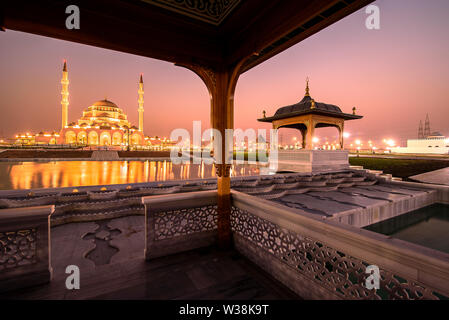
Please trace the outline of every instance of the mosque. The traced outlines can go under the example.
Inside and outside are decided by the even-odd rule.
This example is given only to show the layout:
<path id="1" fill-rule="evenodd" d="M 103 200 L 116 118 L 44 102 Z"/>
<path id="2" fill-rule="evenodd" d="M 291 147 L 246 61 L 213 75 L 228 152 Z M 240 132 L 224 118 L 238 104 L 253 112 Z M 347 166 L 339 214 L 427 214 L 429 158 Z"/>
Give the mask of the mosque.
<path id="1" fill-rule="evenodd" d="M 426 114 L 425 127 L 423 132 L 422 121 L 420 121 L 418 132 L 418 139 L 407 139 L 407 147 L 400 147 L 392 148 L 390 152 L 397 153 L 427 154 L 449 154 L 449 138 L 447 138 L 439 132 L 435 131 L 431 132 L 430 127 L 430 123 L 428 115 Z"/>
<path id="2" fill-rule="evenodd" d="M 138 146 L 144 145 L 146 140 L 143 133 L 144 93 L 144 88 L 142 74 L 140 77 L 138 93 L 138 109 L 139 123 L 137 128 L 128 121 L 127 116 L 116 104 L 106 99 L 98 101 L 93 104 L 83 111 L 82 117 L 75 122 L 68 122 L 69 93 L 68 88 L 69 82 L 68 77 L 67 64 L 65 60 L 63 68 L 63 72 L 61 81 L 62 87 L 61 93 L 62 97 L 61 103 L 62 109 L 62 124 L 60 132 L 41 132 L 33 136 L 35 144 L 73 144 L 93 146 L 117 146 L 117 147 L 129 145 Z"/>

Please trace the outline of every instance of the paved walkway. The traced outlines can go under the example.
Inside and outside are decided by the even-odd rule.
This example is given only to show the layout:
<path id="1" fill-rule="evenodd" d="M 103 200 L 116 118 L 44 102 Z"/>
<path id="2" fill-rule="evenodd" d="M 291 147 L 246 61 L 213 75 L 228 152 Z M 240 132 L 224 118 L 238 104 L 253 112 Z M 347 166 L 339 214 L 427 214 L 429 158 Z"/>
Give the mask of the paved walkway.
<path id="1" fill-rule="evenodd" d="M 410 179 L 421 182 L 425 183 L 436 184 L 445 185 L 449 185 L 449 167 L 448 167 L 446 168 L 445 168 L 429 172 L 409 177 Z"/>
<path id="2" fill-rule="evenodd" d="M 118 160 L 119 158 L 118 152 L 116 151 L 97 150 L 94 150 L 91 156 L 92 159 L 103 161 L 114 160 Z"/>
<path id="3" fill-rule="evenodd" d="M 122 218 L 83 223 L 72 223 L 52 228 L 52 256 L 53 280 L 48 284 L 7 293 L 0 295 L 0 299 L 159 299 L 167 300 L 176 299 L 221 299 L 228 300 L 253 299 L 257 300 L 300 299 L 297 295 L 277 281 L 261 269 L 234 250 L 220 251 L 214 248 L 205 248 L 159 258 L 148 261 L 144 261 L 144 216 L 131 216 Z M 67 265 L 77 265 L 80 270 L 80 290 L 67 290 L 65 286 L 66 276 L 65 269 Z"/>

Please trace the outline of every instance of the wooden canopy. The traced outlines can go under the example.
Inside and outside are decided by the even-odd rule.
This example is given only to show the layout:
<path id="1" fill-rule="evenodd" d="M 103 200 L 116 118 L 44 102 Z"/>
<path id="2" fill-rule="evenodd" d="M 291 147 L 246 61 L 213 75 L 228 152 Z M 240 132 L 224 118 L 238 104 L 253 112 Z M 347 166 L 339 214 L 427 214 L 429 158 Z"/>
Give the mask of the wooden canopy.
<path id="1" fill-rule="evenodd" d="M 154 58 L 181 64 L 196 64 L 213 68 L 220 66 L 231 67 L 246 59 L 241 71 L 245 71 L 370 3 L 373 0 L 313 0 L 285 0 L 279 1 L 265 0 L 125 0 L 58 1 L 54 0 L 26 1 L 22 0 L 3 0 L 0 5 L 0 24 L 3 29 L 11 29 L 95 46 Z M 67 29 L 64 22 L 68 16 L 65 12 L 67 5 L 77 4 L 80 10 L 80 30 Z"/>
<path id="2" fill-rule="evenodd" d="M 102 0 L 78 1 L 54 0 L 27 1 L 21 0 L 2 0 L 0 4 L 0 28 L 4 30 L 11 29 L 85 44 L 168 61 L 190 69 L 200 77 L 208 88 L 211 99 L 211 126 L 221 133 L 222 144 L 222 159 L 216 159 L 218 194 L 218 241 L 221 246 L 228 246 L 231 242 L 230 219 L 230 164 L 226 163 L 225 144 L 225 130 L 233 128 L 233 104 L 235 88 L 239 75 L 275 55 L 372 2 L 373 0 L 156 0 Z M 65 23 L 67 16 L 66 7 L 73 4 L 78 5 L 80 12 L 80 29 L 67 29 Z"/>

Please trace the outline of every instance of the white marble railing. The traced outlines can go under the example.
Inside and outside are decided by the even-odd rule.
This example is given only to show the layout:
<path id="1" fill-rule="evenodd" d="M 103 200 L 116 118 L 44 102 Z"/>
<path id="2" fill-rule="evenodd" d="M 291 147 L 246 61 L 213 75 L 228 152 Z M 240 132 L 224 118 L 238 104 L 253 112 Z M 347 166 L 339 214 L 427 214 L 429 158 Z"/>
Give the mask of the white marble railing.
<path id="1" fill-rule="evenodd" d="M 50 224 L 49 219 L 54 210 L 53 204 L 46 206 L 6 209 L 0 210 L 0 292 L 10 291 L 11 290 L 43 283 L 50 282 L 52 271 L 50 260 L 50 238 L 49 234 Z"/>
<path id="2" fill-rule="evenodd" d="M 145 257 L 147 260 L 153 258 L 190 250 L 201 247 L 212 245 L 216 240 L 217 218 L 217 192 L 213 190 L 211 191 L 195 192 L 166 195 L 143 197 L 142 202 L 145 207 Z"/>
<path id="3" fill-rule="evenodd" d="M 398 186 L 409 187 L 416 187 L 421 189 L 425 189 L 436 190 L 437 192 L 437 197 L 436 202 L 445 204 L 449 204 L 449 186 L 433 184 L 428 184 L 416 182 L 395 181 L 391 181 L 390 184 Z"/>
<path id="4" fill-rule="evenodd" d="M 233 208 L 231 219 L 235 246 L 239 251 L 305 299 L 438 299 L 444 296 L 449 297 L 449 255 L 441 252 L 372 232 L 335 222 L 322 220 L 314 215 L 297 211 L 269 201 L 233 191 L 232 196 Z M 377 265 L 380 270 L 380 289 L 376 291 L 366 289 L 365 284 L 366 277 L 370 274 L 365 273 L 367 265 Z"/>

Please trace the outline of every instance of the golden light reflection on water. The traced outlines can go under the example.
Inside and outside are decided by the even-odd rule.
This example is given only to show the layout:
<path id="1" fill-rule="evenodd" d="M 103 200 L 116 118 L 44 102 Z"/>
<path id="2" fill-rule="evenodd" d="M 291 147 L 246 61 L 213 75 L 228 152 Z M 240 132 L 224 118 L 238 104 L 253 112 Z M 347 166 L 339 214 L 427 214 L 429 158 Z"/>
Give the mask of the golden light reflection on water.
<path id="1" fill-rule="evenodd" d="M 213 165 L 203 164 L 173 164 L 169 161 L 60 161 L 56 162 L 21 162 L 16 163 L 6 162 L 0 163 L 0 189 L 23 189 L 79 186 L 113 184 L 120 184 L 159 181 L 205 178 L 215 177 L 215 169 Z M 259 173 L 257 165 L 234 165 L 231 171 L 231 176 L 255 175 Z"/>

